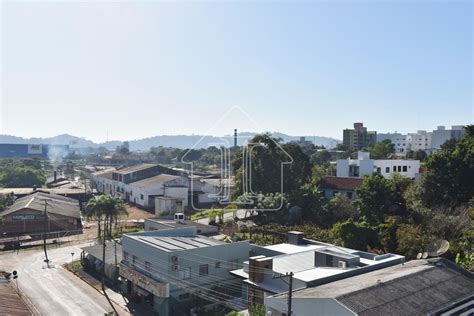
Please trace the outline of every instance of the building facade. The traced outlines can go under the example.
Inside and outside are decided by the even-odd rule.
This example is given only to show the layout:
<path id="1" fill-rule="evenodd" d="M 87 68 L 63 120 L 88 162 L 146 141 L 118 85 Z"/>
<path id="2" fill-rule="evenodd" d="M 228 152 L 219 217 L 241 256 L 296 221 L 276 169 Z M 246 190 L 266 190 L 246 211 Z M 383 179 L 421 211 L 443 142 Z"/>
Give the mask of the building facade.
<path id="1" fill-rule="evenodd" d="M 78 201 L 67 197 L 39 192 L 37 192 L 18 199 L 4 211 L 0 215 L 0 233 L 5 236 L 24 234 L 30 234 L 34 238 L 40 239 L 43 232 L 63 232 L 68 231 L 78 233 L 82 233 L 82 226 L 80 206 Z"/>
<path id="2" fill-rule="evenodd" d="M 129 295 L 138 297 L 144 302 L 152 306 L 159 315 L 169 315 L 188 314 L 193 305 L 193 297 L 198 297 L 211 302 L 217 299 L 221 301 L 230 300 L 241 293 L 239 280 L 235 279 L 229 272 L 241 266 L 248 259 L 249 249 L 248 241 L 229 243 L 223 242 L 196 234 L 196 227 L 183 227 L 174 229 L 150 231 L 124 235 L 122 239 L 123 259 L 120 265 L 120 274 L 123 281 L 124 291 Z M 234 293 L 228 293 L 229 289 L 234 289 Z M 234 308 L 242 308 L 242 304 Z"/>
<path id="3" fill-rule="evenodd" d="M 377 133 L 374 131 L 367 131 L 367 128 L 363 126 L 363 123 L 354 123 L 353 129 L 343 129 L 343 144 L 350 150 L 361 150 L 362 148 L 371 146 L 376 143 L 377 139 Z"/>
<path id="4" fill-rule="evenodd" d="M 420 173 L 420 160 L 387 159 L 379 160 L 370 159 L 370 154 L 367 152 L 363 152 L 359 151 L 357 159 L 340 159 L 336 161 L 336 177 L 362 177 L 365 175 L 371 175 L 374 173 L 378 173 L 387 178 L 391 177 L 395 173 L 397 173 L 408 178 L 415 180 L 419 179 Z"/>

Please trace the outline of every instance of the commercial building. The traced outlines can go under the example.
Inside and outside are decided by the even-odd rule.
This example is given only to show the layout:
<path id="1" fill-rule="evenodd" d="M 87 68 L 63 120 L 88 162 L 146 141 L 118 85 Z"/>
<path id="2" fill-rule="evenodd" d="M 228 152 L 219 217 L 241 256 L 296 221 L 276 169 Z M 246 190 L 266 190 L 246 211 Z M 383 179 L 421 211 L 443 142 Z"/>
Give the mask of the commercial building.
<path id="1" fill-rule="evenodd" d="M 174 199 L 175 203 L 181 205 L 174 211 L 182 209 L 188 205 L 188 191 L 189 183 L 186 177 L 178 175 L 177 171 L 159 165 L 151 164 L 141 164 L 120 169 L 107 169 L 96 172 L 91 176 L 93 186 L 98 192 L 114 196 L 128 202 L 136 204 L 145 208 L 153 210 L 157 207 L 160 212 L 167 209 L 165 200 Z"/>
<path id="2" fill-rule="evenodd" d="M 355 190 L 362 185 L 362 178 L 346 177 L 328 176 L 324 176 L 320 182 L 319 189 L 323 192 L 325 199 L 330 199 L 337 194 L 341 194 L 352 200 L 357 199 L 357 195 Z"/>
<path id="3" fill-rule="evenodd" d="M 234 243 L 227 243 L 196 234 L 196 227 L 186 227 L 149 231 L 124 235 L 122 239 L 123 259 L 120 265 L 120 275 L 122 279 L 125 293 L 140 299 L 145 303 L 153 306 L 154 310 L 160 315 L 169 315 L 188 314 L 193 305 L 193 296 L 212 302 L 219 301 L 239 309 L 244 307 L 242 302 L 234 297 L 241 293 L 240 282 L 230 275 L 229 271 L 238 268 L 248 258 L 249 250 L 248 240 Z"/>
<path id="4" fill-rule="evenodd" d="M 357 159 L 340 159 L 336 161 L 336 177 L 362 177 L 365 175 L 371 175 L 374 173 L 378 173 L 387 178 L 391 177 L 395 172 L 401 175 L 414 180 L 419 178 L 420 168 L 420 160 L 387 159 L 379 160 L 370 159 L 370 153 L 358 151 Z"/>
<path id="5" fill-rule="evenodd" d="M 343 144 L 350 150 L 360 150 L 365 147 L 371 146 L 376 143 L 377 139 L 377 131 L 367 131 L 367 128 L 363 126 L 363 123 L 354 123 L 353 129 L 343 129 Z"/>
<path id="6" fill-rule="evenodd" d="M 57 145 L 35 144 L 0 144 L 0 158 L 30 158 L 53 159 L 53 160 L 66 157 L 69 153 L 69 145 Z"/>
<path id="7" fill-rule="evenodd" d="M 114 241 L 107 241 L 105 249 L 105 275 L 108 280 L 115 283 L 118 279 L 119 273 L 119 264 L 122 260 L 123 253 L 121 243 Z M 82 248 L 82 251 L 80 256 L 81 264 L 87 272 L 98 275 L 101 275 L 104 262 L 103 259 L 103 245 L 101 244 L 94 245 Z"/>
<path id="8" fill-rule="evenodd" d="M 347 248 L 339 247 L 329 244 L 305 239 L 302 232 L 288 232 L 288 242 L 264 247 L 252 246 L 251 250 L 252 256 L 244 264 L 243 268 L 231 271 L 232 274 L 242 279 L 245 286 L 243 294 L 248 296 L 249 305 L 264 304 L 266 297 L 288 291 L 289 273 L 293 273 L 292 284 L 294 290 L 325 285 L 340 280 L 364 274 L 403 262 L 404 257 L 390 253 L 379 255 Z"/>
<path id="9" fill-rule="evenodd" d="M 8 235 L 29 234 L 41 237 L 41 233 L 46 232 L 63 232 L 65 231 L 79 233 L 82 231 L 81 213 L 79 203 L 77 200 L 53 194 L 49 194 L 38 192 L 18 199 L 2 213 L 0 213 L 0 233 Z"/>
<path id="10" fill-rule="evenodd" d="M 472 315 L 474 311 L 474 274 L 457 266 L 453 263 L 445 259 L 436 258 L 425 260 L 414 260 L 404 264 L 396 265 L 360 275 L 335 281 L 327 284 L 295 291 L 292 294 L 292 314 L 297 315 L 418 315 Z M 265 297 L 265 305 L 268 315 L 278 316 L 287 314 L 288 309 L 287 304 L 288 298 L 287 293 Z"/>

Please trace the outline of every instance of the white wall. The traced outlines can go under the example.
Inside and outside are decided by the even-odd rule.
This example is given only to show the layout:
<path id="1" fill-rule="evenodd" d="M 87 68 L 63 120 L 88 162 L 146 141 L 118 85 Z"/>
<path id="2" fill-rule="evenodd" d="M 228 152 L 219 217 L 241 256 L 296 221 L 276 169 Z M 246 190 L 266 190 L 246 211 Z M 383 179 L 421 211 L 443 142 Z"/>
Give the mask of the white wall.
<path id="1" fill-rule="evenodd" d="M 420 170 L 420 160 L 407 160 L 397 159 L 389 160 L 391 159 L 377 160 L 367 159 L 367 153 L 364 153 L 358 152 L 358 158 L 362 157 L 364 159 L 341 159 L 336 161 L 336 175 L 339 177 L 347 177 L 351 176 L 349 172 L 349 166 L 359 166 L 359 177 L 366 175 L 370 175 L 375 172 L 379 172 L 383 176 L 387 178 L 390 177 L 394 173 L 398 173 L 403 176 L 413 179 L 418 177 Z"/>

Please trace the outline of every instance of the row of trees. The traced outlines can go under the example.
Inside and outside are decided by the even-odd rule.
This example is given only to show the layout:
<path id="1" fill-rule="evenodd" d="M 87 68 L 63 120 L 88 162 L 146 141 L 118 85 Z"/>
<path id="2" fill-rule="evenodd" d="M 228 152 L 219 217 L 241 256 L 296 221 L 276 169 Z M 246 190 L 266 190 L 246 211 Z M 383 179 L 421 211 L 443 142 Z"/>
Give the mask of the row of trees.
<path id="1" fill-rule="evenodd" d="M 2 159 L 0 162 L 0 187 L 4 187 L 23 188 L 28 187 L 30 188 L 34 186 L 40 187 L 44 185 L 46 178 L 39 159 Z"/>

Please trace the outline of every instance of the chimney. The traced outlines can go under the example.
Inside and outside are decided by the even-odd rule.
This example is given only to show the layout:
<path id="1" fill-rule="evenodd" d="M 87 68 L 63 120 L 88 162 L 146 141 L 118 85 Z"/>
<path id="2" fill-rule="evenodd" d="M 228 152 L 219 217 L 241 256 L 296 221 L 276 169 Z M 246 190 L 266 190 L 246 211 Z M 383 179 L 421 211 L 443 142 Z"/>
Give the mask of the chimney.
<path id="1" fill-rule="evenodd" d="M 289 244 L 296 245 L 300 245 L 304 244 L 304 233 L 296 231 L 288 231 L 287 235 L 288 241 Z"/>
<path id="2" fill-rule="evenodd" d="M 237 129 L 234 129 L 234 147 L 237 147 Z"/>
<path id="3" fill-rule="evenodd" d="M 249 260 L 249 279 L 251 282 L 260 283 L 264 281 L 265 273 L 265 269 L 272 270 L 273 268 L 273 259 L 269 257 L 267 257 L 260 255 L 261 256 L 250 257 Z"/>

